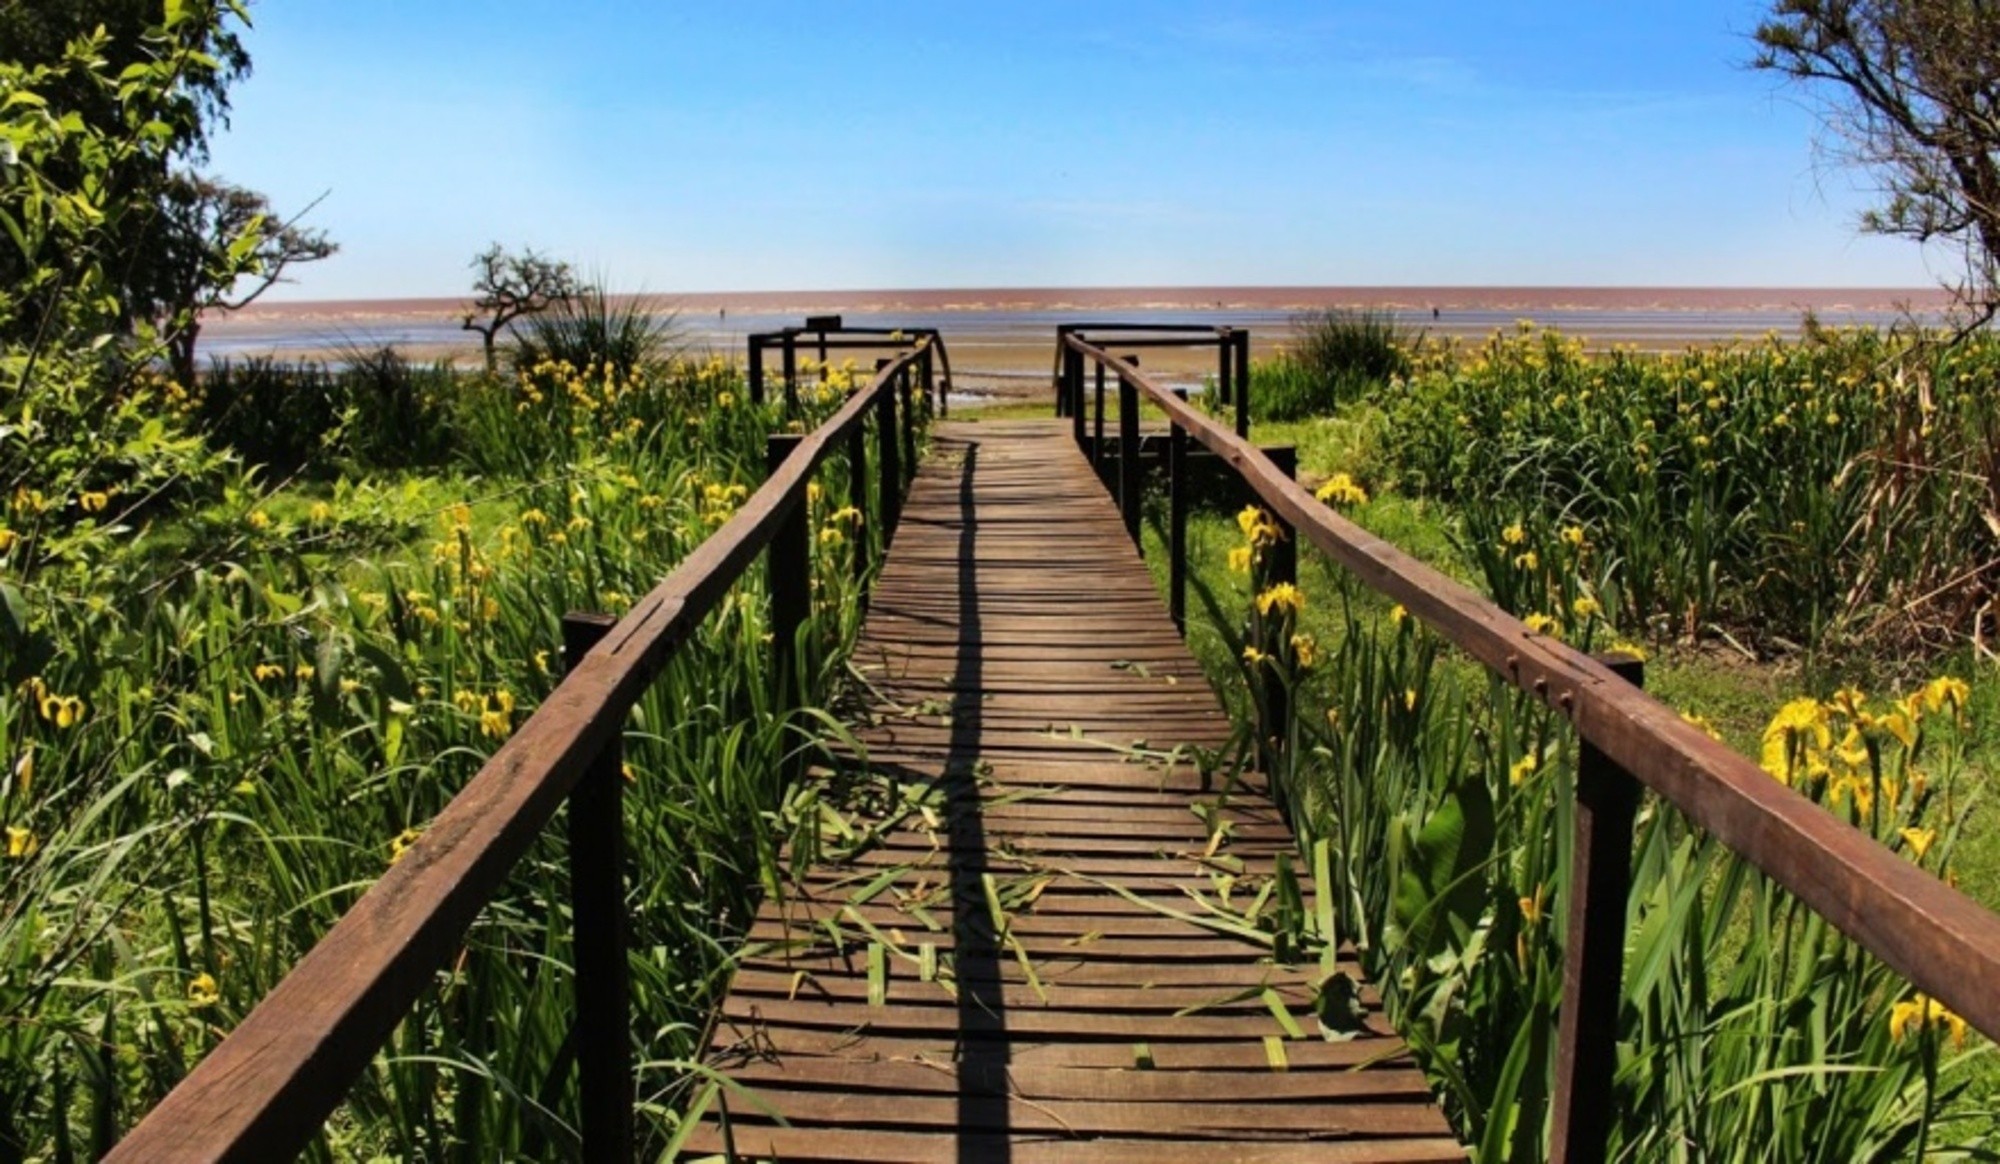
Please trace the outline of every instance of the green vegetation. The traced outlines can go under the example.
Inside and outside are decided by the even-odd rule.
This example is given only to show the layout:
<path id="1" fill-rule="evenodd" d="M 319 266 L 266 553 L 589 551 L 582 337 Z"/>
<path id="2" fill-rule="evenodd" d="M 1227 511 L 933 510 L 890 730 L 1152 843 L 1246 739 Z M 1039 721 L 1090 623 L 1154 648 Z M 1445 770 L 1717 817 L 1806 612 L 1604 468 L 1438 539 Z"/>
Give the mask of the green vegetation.
<path id="1" fill-rule="evenodd" d="M 2000 345 L 1851 333 L 1663 356 L 1591 355 L 1561 337 L 1522 333 L 1467 351 L 1416 344 L 1403 371 L 1318 416 L 1256 428 L 1258 444 L 1295 443 L 1305 478 L 1358 522 L 1492 595 L 1541 630 L 1593 651 L 1628 636 L 1653 652 L 1648 687 L 1840 817 L 1989 904 L 2000 905 L 2000 878 L 1981 795 L 2000 755 L 1977 731 L 2000 692 L 1965 642 L 1993 594 L 1990 485 L 1993 411 L 1978 391 L 2000 362 Z M 1284 684 L 1298 709 L 1278 773 L 1304 834 L 1338 854 L 1320 888 L 1337 896 L 1341 936 L 1358 944 L 1398 1026 L 1422 1053 L 1458 1126 L 1484 1159 L 1542 1159 L 1559 993 L 1577 743 L 1566 726 L 1317 556 L 1306 554 L 1297 593 L 1251 581 L 1272 535 L 1255 511 L 1199 516 L 1192 530 L 1191 645 L 1243 717 L 1260 719 L 1259 685 Z M 1640 818 L 1628 948 L 1614 1159 L 1886 1160 L 1996 1149 L 1995 1074 L 1976 1035 L 1652 797 Z M 1148 557 L 1164 569 L 1157 524 Z"/>
<path id="2" fill-rule="evenodd" d="M 173 333 L 127 311 L 123 248 L 163 195 L 151 174 L 195 140 L 240 8 L 187 0 L 124 46 L 89 36 L 51 64 L 0 63 L 0 222 L 24 277 L 0 287 L 0 1013 L 0 1162 L 97 1156 L 183 1076 L 385 870 L 553 686 L 561 669 L 559 619 L 568 610 L 621 612 L 732 514 L 764 474 L 768 433 L 824 418 L 857 384 L 846 369 L 818 368 L 799 417 L 748 404 L 734 366 L 678 359 L 665 335 L 583 293 L 534 331 L 505 378 L 410 365 L 391 353 L 360 354 L 338 367 L 219 366 L 197 383 L 168 379 Z M 818 818 L 781 777 L 820 712 L 780 712 L 772 696 L 762 571 L 751 571 L 642 699 L 626 738 L 628 827 L 644 838 L 628 899 L 645 1133 L 656 1148 L 669 1136 L 728 950 L 797 821 Z M 559 836 L 542 838 L 328 1127 L 317 1157 L 560 1158 L 575 1156 L 567 874 Z M 857 496 L 836 457 L 811 497 L 817 613 L 802 633 L 812 691 L 825 693 L 856 619 Z M 211 258 L 214 287 L 257 272 L 272 228 L 252 216 Z"/>
<path id="3" fill-rule="evenodd" d="M 1285 421 L 1323 414 L 1362 398 L 1372 388 L 1406 372 L 1414 339 L 1397 323 L 1392 312 L 1369 309 L 1332 309 L 1295 319 L 1293 340 L 1272 359 L 1252 365 L 1250 397 L 1253 419 L 1260 421 Z"/>

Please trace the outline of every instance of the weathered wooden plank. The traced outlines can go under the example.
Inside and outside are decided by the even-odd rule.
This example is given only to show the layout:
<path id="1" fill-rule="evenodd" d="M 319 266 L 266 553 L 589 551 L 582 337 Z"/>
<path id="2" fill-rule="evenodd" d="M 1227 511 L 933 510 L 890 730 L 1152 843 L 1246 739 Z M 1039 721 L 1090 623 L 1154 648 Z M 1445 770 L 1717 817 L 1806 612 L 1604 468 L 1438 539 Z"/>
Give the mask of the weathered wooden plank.
<path id="1" fill-rule="evenodd" d="M 989 1150 L 1020 1159 L 1046 1144 L 1058 1158 L 1166 1158 L 1268 1158 L 1463 1159 L 1421 1076 L 1377 1010 L 1349 1042 L 1292 1039 L 1272 1000 L 1301 1031 L 1314 1032 L 1320 967 L 1274 965 L 1269 944 L 1173 915 L 1245 907 L 1295 842 L 1255 776 L 1224 796 L 1225 773 L 1203 777 L 1191 759 L 1160 763 L 1177 746 L 1223 747 L 1235 731 L 1171 623 L 1117 516 L 1088 467 L 1043 425 L 1011 425 L 976 434 L 948 428 L 913 492 L 854 657 L 876 707 L 856 725 L 861 750 L 841 760 L 931 782 L 944 795 L 928 819 L 913 813 L 843 863 L 800 870 L 792 893 L 761 908 L 714 1035 L 712 1062 L 757 1096 L 729 1104 L 736 1150 L 806 1158 L 961 1158 Z M 1007 943 L 995 939 L 986 877 L 1009 894 L 1035 893 L 1005 916 Z M 691 1148 L 722 1144 L 714 1112 Z M 1350 952 L 1336 968 L 1358 982 L 1364 977 Z M 925 980 L 926 958 L 935 959 L 944 980 Z M 1379 1009 L 1377 993 L 1363 984 L 1361 1002 Z M 1409 1149 L 1371 1157 L 1375 1142 Z M 795 1126 L 779 1129 L 761 1104 Z M 1266 1040 L 1282 1046 L 1282 1073 Z"/>

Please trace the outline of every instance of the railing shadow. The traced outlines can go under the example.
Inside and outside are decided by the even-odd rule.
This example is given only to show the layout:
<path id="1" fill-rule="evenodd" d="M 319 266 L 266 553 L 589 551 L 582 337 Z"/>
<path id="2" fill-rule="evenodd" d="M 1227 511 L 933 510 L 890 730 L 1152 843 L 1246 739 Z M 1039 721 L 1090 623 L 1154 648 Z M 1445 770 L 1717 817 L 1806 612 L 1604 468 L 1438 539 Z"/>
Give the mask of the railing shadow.
<path id="1" fill-rule="evenodd" d="M 983 673 L 976 552 L 978 518 L 974 498 L 979 446 L 975 439 L 967 441 L 959 464 L 958 638 L 951 703 L 951 730 L 944 772 L 949 809 L 950 858 L 948 863 L 953 903 L 958 1030 L 957 1159 L 963 1162 L 1006 1160 L 1009 1125 L 1007 1077 L 1009 1050 L 1001 972 L 1001 934 L 997 932 L 988 906 L 984 880 L 987 842 L 978 783 L 982 727 Z"/>

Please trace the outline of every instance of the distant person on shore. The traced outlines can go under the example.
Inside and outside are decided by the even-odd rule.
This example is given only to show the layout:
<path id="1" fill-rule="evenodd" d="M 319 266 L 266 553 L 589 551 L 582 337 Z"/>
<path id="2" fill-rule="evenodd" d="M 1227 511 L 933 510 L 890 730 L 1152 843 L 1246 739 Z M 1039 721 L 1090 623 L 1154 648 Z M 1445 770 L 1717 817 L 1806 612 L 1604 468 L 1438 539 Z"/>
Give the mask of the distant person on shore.
<path id="1" fill-rule="evenodd" d="M 1440 309 L 1435 306 L 1432 309 L 1432 316 L 1434 321 L 1440 320 Z"/>

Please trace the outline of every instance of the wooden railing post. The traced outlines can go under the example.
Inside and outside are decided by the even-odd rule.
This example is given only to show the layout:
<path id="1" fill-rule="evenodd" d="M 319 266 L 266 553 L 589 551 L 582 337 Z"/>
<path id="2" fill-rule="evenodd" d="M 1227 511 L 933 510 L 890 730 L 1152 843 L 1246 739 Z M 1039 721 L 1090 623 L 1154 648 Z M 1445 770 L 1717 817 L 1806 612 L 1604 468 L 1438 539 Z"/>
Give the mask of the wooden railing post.
<path id="1" fill-rule="evenodd" d="M 1069 399 L 1069 413 L 1072 423 L 1074 441 L 1080 453 L 1087 453 L 1086 414 L 1083 385 L 1083 358 L 1081 353 L 1065 348 L 1063 352 L 1063 380 L 1064 390 Z"/>
<path id="2" fill-rule="evenodd" d="M 769 548 L 767 562 L 774 673 L 777 696 L 776 706 L 781 713 L 803 706 L 799 689 L 804 677 L 800 665 L 799 634 L 810 613 L 810 514 L 803 490 L 787 510 Z M 803 438 L 792 434 L 773 434 L 767 438 L 767 472 L 774 475 Z"/>
<path id="3" fill-rule="evenodd" d="M 901 503 L 901 459 L 899 454 L 898 423 L 894 385 L 885 385 L 879 397 L 876 415 L 879 494 L 884 552 L 900 521 Z"/>
<path id="4" fill-rule="evenodd" d="M 1235 364 L 1234 385 L 1235 431 L 1239 438 L 1247 439 L 1250 428 L 1249 401 L 1250 393 L 1250 371 L 1249 334 L 1247 330 L 1233 331 Z"/>
<path id="5" fill-rule="evenodd" d="M 899 371 L 896 384 L 892 390 L 898 396 L 901 409 L 902 460 L 900 466 L 906 475 L 913 474 L 916 468 L 917 456 L 916 446 L 917 408 L 913 390 L 914 385 L 909 364 Z"/>
<path id="6" fill-rule="evenodd" d="M 1219 403 L 1226 405 L 1232 403 L 1233 357 L 1233 331 L 1224 328 L 1217 342 L 1218 363 L 1217 398 Z"/>
<path id="7" fill-rule="evenodd" d="M 852 529 L 854 544 L 854 571 L 857 581 L 865 580 L 871 559 L 869 541 L 871 536 L 870 513 L 867 485 L 866 425 L 855 425 L 846 436 L 849 489 L 849 504 L 860 514 Z M 859 594 L 862 607 L 866 609 L 868 596 L 865 589 Z"/>
<path id="8" fill-rule="evenodd" d="M 796 355 L 796 336 L 788 331 L 783 335 L 782 354 L 782 374 L 786 413 L 789 417 L 798 413 L 798 393 Z"/>
<path id="9" fill-rule="evenodd" d="M 1613 1111 L 1617 1037 L 1635 816 L 1641 796 L 1640 783 L 1587 741 L 1581 741 L 1577 774 L 1572 877 L 1566 892 L 1568 901 L 1564 976 L 1553 1101 L 1551 1164 L 1599 1164 L 1604 1161 Z M 1623 654 L 1597 660 L 1637 687 L 1643 687 L 1643 662 Z"/>
<path id="10" fill-rule="evenodd" d="M 1119 398 L 1119 449 L 1118 500 L 1125 526 L 1136 547 L 1140 546 L 1141 484 L 1139 461 L 1140 430 L 1137 386 L 1121 373 L 1118 380 Z"/>
<path id="11" fill-rule="evenodd" d="M 591 1160 L 631 1160 L 634 1148 L 633 1115 L 635 1102 L 625 918 L 622 743 L 615 735 L 580 777 L 569 795 L 567 824 L 573 939 L 581 1158 Z M 569 613 L 562 620 L 565 668 L 573 670 L 617 621 L 606 615 Z"/>
<path id="12" fill-rule="evenodd" d="M 1187 560 L 1186 537 L 1188 512 L 1187 497 L 1188 492 L 1187 471 L 1188 434 L 1179 423 L 1173 422 L 1170 431 L 1168 453 L 1169 512 L 1168 535 L 1170 616 L 1178 632 L 1186 636 L 1186 602 Z M 1185 403 L 1189 394 L 1185 389 L 1177 389 L 1174 395 Z"/>
<path id="13" fill-rule="evenodd" d="M 752 403 L 760 405 L 764 402 L 765 392 L 764 349 L 764 335 L 753 334 L 748 337 L 748 360 L 747 383 L 749 397 Z"/>
<path id="14" fill-rule="evenodd" d="M 1102 474 L 1101 466 L 1107 457 L 1105 427 L 1106 399 L 1106 372 L 1102 362 L 1094 362 L 1094 382 L 1095 404 L 1094 434 L 1091 449 L 1091 464 Z"/>
<path id="15" fill-rule="evenodd" d="M 1291 707 L 1290 694 L 1274 668 L 1260 668 L 1265 694 L 1264 706 L 1268 719 L 1263 736 L 1263 762 L 1267 772 L 1275 772 L 1284 741 L 1289 738 Z M 1297 585 L 1297 536 L 1295 528 L 1275 512 L 1271 517 L 1279 533 L 1277 541 L 1265 551 L 1263 562 L 1264 584 L 1266 588 L 1284 584 Z M 1296 451 L 1294 446 L 1273 446 L 1259 450 L 1288 480 L 1296 477 Z M 1280 653 L 1292 650 L 1290 642 L 1277 642 L 1273 649 Z M 1239 412 L 1245 385 L 1240 381 L 1237 385 Z"/>

